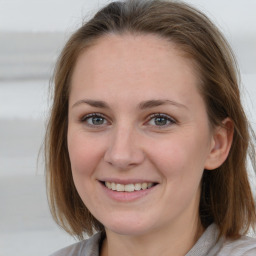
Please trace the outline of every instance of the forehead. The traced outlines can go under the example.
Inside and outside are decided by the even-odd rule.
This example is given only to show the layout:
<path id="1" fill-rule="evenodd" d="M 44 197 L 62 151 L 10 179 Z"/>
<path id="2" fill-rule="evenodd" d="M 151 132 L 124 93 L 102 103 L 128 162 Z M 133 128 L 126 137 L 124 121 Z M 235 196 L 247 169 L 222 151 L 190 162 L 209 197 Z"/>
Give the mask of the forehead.
<path id="1" fill-rule="evenodd" d="M 80 53 L 76 62 L 75 69 L 77 72 L 81 68 L 86 68 L 85 62 L 90 63 L 90 68 L 97 64 L 97 70 L 104 66 L 106 69 L 106 64 L 114 66 L 117 62 L 126 61 L 133 61 L 133 64 L 139 66 L 146 58 L 149 62 L 147 68 L 152 67 L 156 70 L 158 66 L 157 60 L 166 61 L 170 64 L 169 60 L 175 59 L 179 58 L 179 64 L 182 59 L 182 64 L 186 63 L 187 67 L 196 73 L 196 62 L 186 53 L 177 44 L 157 35 L 149 34 L 131 34 L 127 33 L 122 35 L 111 34 L 105 35 L 97 39 L 89 46 Z M 143 62 L 144 69 L 146 68 Z"/>
<path id="2" fill-rule="evenodd" d="M 124 89 L 126 95 L 135 93 L 150 97 L 154 92 L 158 93 L 160 97 L 165 97 L 168 90 L 172 87 L 173 91 L 179 92 L 177 95 L 187 94 L 189 87 L 196 87 L 199 81 L 195 66 L 193 61 L 185 56 L 184 52 L 181 51 L 177 45 L 163 38 L 158 37 L 154 35 L 133 35 L 129 34 L 119 35 L 115 35 L 111 34 L 100 38 L 91 46 L 83 51 L 78 58 L 73 74 L 71 82 L 71 94 L 75 90 L 79 96 L 79 90 L 86 90 L 94 95 L 100 91 L 104 90 L 106 95 L 121 88 Z"/>
<path id="3" fill-rule="evenodd" d="M 104 61 L 104 57 L 109 54 L 108 59 L 112 58 L 113 59 L 117 57 L 119 59 L 131 59 L 133 56 L 138 64 L 139 58 L 143 57 L 149 60 L 155 61 L 160 58 L 164 56 L 169 57 L 173 57 L 173 55 L 179 56 L 184 58 L 183 60 L 189 63 L 186 64 L 193 66 L 194 65 L 194 61 L 191 57 L 187 58 L 188 54 L 183 51 L 180 46 L 173 42 L 162 37 L 156 35 L 150 34 L 135 34 L 128 33 L 124 34 L 109 34 L 102 36 L 94 41 L 87 47 L 82 51 L 78 57 L 76 64 L 81 63 L 81 59 L 84 59 L 85 55 L 88 60 L 93 61 Z"/>
<path id="4" fill-rule="evenodd" d="M 129 52 L 133 52 L 139 54 L 152 55 L 156 50 L 158 55 L 161 52 L 165 54 L 170 49 L 174 49 L 178 51 L 179 46 L 172 42 L 171 42 L 164 38 L 157 35 L 151 34 L 134 34 L 129 32 L 121 34 L 107 34 L 96 39 L 84 52 L 90 51 L 89 55 L 90 54 L 95 55 L 96 51 L 98 53 L 99 51 L 106 54 L 110 52 L 113 54 L 120 54 L 124 55 L 129 48 Z M 130 54 L 127 55 L 130 56 Z M 181 55 L 181 50 L 180 53 Z"/>

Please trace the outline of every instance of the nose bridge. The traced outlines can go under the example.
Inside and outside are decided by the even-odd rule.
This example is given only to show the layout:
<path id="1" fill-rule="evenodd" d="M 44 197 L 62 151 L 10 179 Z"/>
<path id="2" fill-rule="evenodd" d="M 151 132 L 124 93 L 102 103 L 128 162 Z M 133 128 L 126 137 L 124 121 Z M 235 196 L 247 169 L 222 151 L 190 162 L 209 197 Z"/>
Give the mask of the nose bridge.
<path id="1" fill-rule="evenodd" d="M 142 149 L 141 145 L 139 145 L 139 140 L 138 131 L 131 125 L 125 124 L 124 122 L 119 124 L 114 127 L 109 139 L 109 144 L 105 154 L 105 160 L 112 165 L 122 169 L 126 169 L 132 166 L 140 164 L 144 158 L 144 153 Z"/>

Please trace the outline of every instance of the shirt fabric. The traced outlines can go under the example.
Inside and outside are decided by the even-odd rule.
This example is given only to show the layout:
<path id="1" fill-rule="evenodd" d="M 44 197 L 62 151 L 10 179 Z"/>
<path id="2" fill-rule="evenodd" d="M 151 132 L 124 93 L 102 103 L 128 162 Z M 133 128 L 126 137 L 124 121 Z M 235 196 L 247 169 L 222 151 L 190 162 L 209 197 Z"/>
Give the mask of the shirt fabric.
<path id="1" fill-rule="evenodd" d="M 256 239 L 251 237 L 243 236 L 239 239 L 235 240 L 231 240 L 223 238 L 220 238 L 217 243 L 217 239 L 219 232 L 217 227 L 215 224 L 211 224 L 205 231 L 193 247 L 185 256 L 256 256 Z M 49 256 L 99 256 L 100 244 L 102 240 L 102 233 L 97 233 L 90 238 L 64 248 Z"/>

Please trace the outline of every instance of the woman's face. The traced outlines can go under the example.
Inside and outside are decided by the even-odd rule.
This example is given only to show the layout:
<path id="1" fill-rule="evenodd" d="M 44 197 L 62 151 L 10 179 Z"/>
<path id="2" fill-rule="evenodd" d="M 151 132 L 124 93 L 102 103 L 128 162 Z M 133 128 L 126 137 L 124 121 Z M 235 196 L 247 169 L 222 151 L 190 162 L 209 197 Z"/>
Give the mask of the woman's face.
<path id="1" fill-rule="evenodd" d="M 110 231 L 122 234 L 139 235 L 153 231 L 183 226 L 186 227 L 197 222 L 200 192 L 200 181 L 214 143 L 208 122 L 205 104 L 197 89 L 199 81 L 192 62 L 184 57 L 174 44 L 152 35 L 109 35 L 98 40 L 96 44 L 83 52 L 79 57 L 72 77 L 69 104 L 68 139 L 68 146 L 74 182 L 78 192 L 84 203 L 93 215 Z"/>

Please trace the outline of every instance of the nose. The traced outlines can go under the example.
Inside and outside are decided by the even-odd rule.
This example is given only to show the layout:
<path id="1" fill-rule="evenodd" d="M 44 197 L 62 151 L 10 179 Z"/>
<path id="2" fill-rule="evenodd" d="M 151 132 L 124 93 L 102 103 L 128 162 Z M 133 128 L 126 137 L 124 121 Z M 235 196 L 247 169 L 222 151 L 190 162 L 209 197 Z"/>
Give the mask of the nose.
<path id="1" fill-rule="evenodd" d="M 139 142 L 139 134 L 137 134 L 134 128 L 123 128 L 119 127 L 121 128 L 116 128 L 110 136 L 109 144 L 104 156 L 104 160 L 116 168 L 126 170 L 131 168 L 140 164 L 144 161 L 145 156 L 141 146 Z"/>

